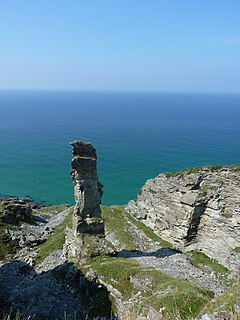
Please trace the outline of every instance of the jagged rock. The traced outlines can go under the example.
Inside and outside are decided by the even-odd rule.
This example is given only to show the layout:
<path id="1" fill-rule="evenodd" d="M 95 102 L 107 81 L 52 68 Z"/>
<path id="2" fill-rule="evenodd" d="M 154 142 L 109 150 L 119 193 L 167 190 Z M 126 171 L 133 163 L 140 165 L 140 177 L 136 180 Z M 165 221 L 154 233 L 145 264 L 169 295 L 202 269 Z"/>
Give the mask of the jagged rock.
<path id="1" fill-rule="evenodd" d="M 3 200 L 5 201 L 0 201 L 0 221 L 10 224 L 17 224 L 21 221 L 31 220 L 32 210 L 31 204 L 18 199 L 19 198 L 10 198 L 8 199 Z"/>
<path id="2" fill-rule="evenodd" d="M 228 167 L 205 167 L 186 170 L 178 173 L 168 174 L 161 174 L 154 179 L 148 180 L 140 191 L 136 201 L 130 201 L 128 205 L 128 211 L 151 228 L 164 239 L 172 243 L 178 249 L 185 251 L 198 250 L 221 263 L 226 267 L 235 270 L 239 270 L 240 260 L 240 166 L 230 166 Z"/>
<path id="3" fill-rule="evenodd" d="M 71 174 L 74 186 L 74 192 L 76 205 L 75 205 L 73 218 L 73 223 L 76 233 L 87 234 L 104 234 L 104 224 L 101 218 L 101 213 L 100 204 L 103 193 L 102 189 L 102 185 L 98 180 L 96 164 L 97 157 L 96 152 L 91 143 L 80 141 L 74 141 L 69 143 L 73 146 L 73 156 L 71 164 L 72 168 Z"/>
<path id="4" fill-rule="evenodd" d="M 100 319 L 115 319 L 111 314 L 111 302 L 109 298 L 109 293 L 105 287 L 93 281 L 88 280 L 83 273 L 70 263 L 63 263 L 45 272 L 37 273 L 34 268 L 25 262 L 21 261 L 14 261 L 0 266 L 0 318 L 5 319 L 10 318 L 10 314 L 16 312 L 20 314 L 19 319 L 53 319 L 51 320 L 64 319 L 70 320 L 79 319 L 86 319 L 88 314 L 90 319 L 94 319 L 100 316 Z"/>
<path id="5" fill-rule="evenodd" d="M 74 141 L 69 143 L 73 146 L 72 170 L 71 174 L 74 186 L 75 204 L 73 216 L 73 224 L 72 228 L 66 228 L 65 235 L 65 242 L 63 250 L 63 256 L 67 258 L 70 257 L 74 257 L 81 258 L 105 254 L 109 254 L 113 252 L 113 250 L 110 246 L 104 235 L 104 223 L 101 217 L 101 212 L 100 205 L 103 192 L 102 189 L 102 185 L 98 180 L 96 165 L 96 151 L 90 142 Z"/>

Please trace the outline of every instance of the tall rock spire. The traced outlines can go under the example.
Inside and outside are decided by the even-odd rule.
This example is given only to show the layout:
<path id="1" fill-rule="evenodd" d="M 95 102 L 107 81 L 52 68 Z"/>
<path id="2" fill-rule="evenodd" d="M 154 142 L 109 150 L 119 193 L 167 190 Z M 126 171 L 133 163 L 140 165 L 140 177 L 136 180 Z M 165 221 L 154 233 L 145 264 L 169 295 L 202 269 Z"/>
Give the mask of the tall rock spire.
<path id="1" fill-rule="evenodd" d="M 73 227 L 77 235 L 78 234 L 104 234 L 104 224 L 102 219 L 100 206 L 103 193 L 102 189 L 103 185 L 98 180 L 96 164 L 97 157 L 96 152 L 91 143 L 76 140 L 69 143 L 73 146 L 73 156 L 71 164 L 72 169 L 71 172 L 74 188 L 75 201 L 76 203 L 74 208 L 73 223 Z"/>

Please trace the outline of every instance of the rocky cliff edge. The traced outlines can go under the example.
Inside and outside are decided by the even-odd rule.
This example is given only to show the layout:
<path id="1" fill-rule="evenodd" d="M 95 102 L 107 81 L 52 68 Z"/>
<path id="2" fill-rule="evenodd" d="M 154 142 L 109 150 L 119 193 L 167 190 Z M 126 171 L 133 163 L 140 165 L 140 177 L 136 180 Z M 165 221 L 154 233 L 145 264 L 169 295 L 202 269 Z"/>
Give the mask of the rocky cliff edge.
<path id="1" fill-rule="evenodd" d="M 193 250 L 202 252 L 211 258 L 216 260 L 227 268 L 238 271 L 240 264 L 240 165 L 234 165 L 226 167 L 213 166 L 190 169 L 175 173 L 164 173 L 153 179 L 148 180 L 139 192 L 136 201 L 130 201 L 128 205 L 128 211 L 154 230 L 159 235 L 164 239 L 170 242 L 176 248 L 184 252 Z"/>

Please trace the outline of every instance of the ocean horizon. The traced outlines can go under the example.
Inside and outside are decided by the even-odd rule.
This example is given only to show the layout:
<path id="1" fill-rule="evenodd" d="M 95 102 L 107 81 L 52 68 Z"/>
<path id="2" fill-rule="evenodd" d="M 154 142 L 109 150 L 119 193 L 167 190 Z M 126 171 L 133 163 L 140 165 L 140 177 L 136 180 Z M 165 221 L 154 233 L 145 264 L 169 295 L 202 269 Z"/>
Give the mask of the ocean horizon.
<path id="1" fill-rule="evenodd" d="M 172 172 L 191 167 L 207 165 L 227 165 L 240 163 L 240 95 L 234 94 L 138 92 L 62 91 L 7 91 L 0 91 L 0 148 L 1 152 L 0 167 L 0 195 L 15 195 L 19 197 L 31 196 L 36 202 L 48 204 L 74 203 L 72 180 L 69 173 L 72 151 L 69 142 L 73 140 L 82 140 L 91 142 L 97 151 L 99 180 L 104 186 L 103 204 L 125 204 L 130 200 L 136 198 L 137 193 L 147 179 L 152 178 L 163 172 Z"/>

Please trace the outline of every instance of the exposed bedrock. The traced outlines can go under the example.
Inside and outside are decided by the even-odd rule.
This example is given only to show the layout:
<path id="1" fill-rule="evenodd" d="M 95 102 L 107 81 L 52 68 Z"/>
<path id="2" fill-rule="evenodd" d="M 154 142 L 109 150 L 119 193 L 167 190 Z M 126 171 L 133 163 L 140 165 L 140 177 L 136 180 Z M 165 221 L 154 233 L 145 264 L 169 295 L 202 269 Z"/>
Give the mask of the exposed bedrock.
<path id="1" fill-rule="evenodd" d="M 73 228 L 75 228 L 76 233 L 89 234 L 104 234 L 104 224 L 101 218 L 101 213 L 100 204 L 103 193 L 102 189 L 102 185 L 98 180 L 96 164 L 97 159 L 96 152 L 91 143 L 80 141 L 74 141 L 69 143 L 73 146 L 73 156 L 71 164 L 72 167 L 71 174 L 74 186 L 75 204 L 73 220 Z"/>
<path id="2" fill-rule="evenodd" d="M 163 238 L 172 243 L 174 247 L 184 251 L 189 251 L 194 250 L 201 251 L 210 257 L 216 260 L 228 268 L 236 270 L 240 268 L 240 165 L 225 167 L 204 167 L 186 170 L 176 173 L 161 174 L 156 178 L 148 180 L 138 194 L 136 201 L 130 201 L 128 205 L 128 211 L 141 220 Z"/>
<path id="3" fill-rule="evenodd" d="M 110 249 L 108 243 L 105 239 L 104 233 L 104 223 L 101 216 L 101 210 L 100 206 L 103 193 L 102 189 L 102 185 L 98 180 L 96 164 L 97 159 L 96 152 L 91 143 L 80 141 L 73 141 L 69 143 L 73 146 L 73 156 L 71 164 L 72 168 L 71 173 L 74 187 L 75 203 L 73 215 L 73 222 L 71 228 L 67 227 L 65 233 L 65 244 L 63 250 L 63 256 L 67 258 L 72 257 L 80 258 L 92 256 L 96 256 L 102 254 L 109 254 L 111 250 Z"/>

